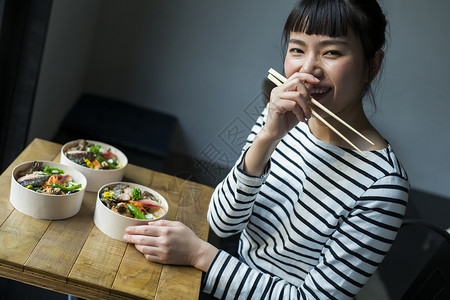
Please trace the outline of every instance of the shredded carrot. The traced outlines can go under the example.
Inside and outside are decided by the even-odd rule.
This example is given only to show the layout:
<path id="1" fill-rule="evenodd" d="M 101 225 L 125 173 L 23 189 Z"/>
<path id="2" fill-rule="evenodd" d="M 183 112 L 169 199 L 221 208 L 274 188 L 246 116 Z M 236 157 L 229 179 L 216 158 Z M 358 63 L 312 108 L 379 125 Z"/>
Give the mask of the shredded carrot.
<path id="1" fill-rule="evenodd" d="M 128 201 L 132 204 L 138 209 L 145 214 L 147 213 L 147 212 L 143 206 L 140 202 L 131 200 L 132 201 Z"/>
<path id="2" fill-rule="evenodd" d="M 43 192 L 47 192 L 53 188 L 53 187 L 46 184 L 58 184 L 60 183 L 57 175 L 51 175 L 44 183 L 44 185 Z"/>
<path id="3" fill-rule="evenodd" d="M 58 176 L 54 175 L 52 175 L 46 182 L 46 183 L 51 184 L 59 184 L 59 181 Z"/>
<path id="4" fill-rule="evenodd" d="M 93 168 L 95 169 L 99 169 L 101 165 L 97 159 L 94 159 L 92 162 Z"/>

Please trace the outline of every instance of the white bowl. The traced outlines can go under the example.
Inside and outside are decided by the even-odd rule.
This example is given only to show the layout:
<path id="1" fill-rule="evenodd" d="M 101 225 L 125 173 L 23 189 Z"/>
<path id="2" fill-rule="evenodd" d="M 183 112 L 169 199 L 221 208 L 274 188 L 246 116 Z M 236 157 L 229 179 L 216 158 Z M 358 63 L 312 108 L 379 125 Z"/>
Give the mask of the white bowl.
<path id="1" fill-rule="evenodd" d="M 43 193 L 39 193 L 24 187 L 17 182 L 18 176 L 18 172 L 26 170 L 31 167 L 33 162 L 31 161 L 20 164 L 13 169 L 11 181 L 10 202 L 15 208 L 17 210 L 32 217 L 40 219 L 52 220 L 65 219 L 73 216 L 79 212 L 84 197 L 87 181 L 84 175 L 69 166 L 60 163 L 49 161 L 38 161 L 43 163 L 43 165 L 64 170 L 64 175 L 71 175 L 74 181 L 82 184 L 82 189 L 76 193 L 65 195 L 51 195 Z"/>
<path id="2" fill-rule="evenodd" d="M 97 195 L 96 205 L 94 215 L 94 223 L 101 231 L 110 237 L 117 240 L 123 241 L 123 236 L 127 227 L 133 225 L 143 225 L 148 224 L 148 222 L 164 219 L 167 214 L 169 208 L 168 203 L 162 195 L 150 188 L 142 185 L 126 182 L 115 182 L 104 185 L 100 188 Z M 133 187 L 138 188 L 142 191 L 147 191 L 151 193 L 160 200 L 165 210 L 165 214 L 157 218 L 149 220 L 136 219 L 124 216 L 117 213 L 108 208 L 100 199 L 101 194 L 105 188 L 112 188 L 119 184 L 124 184 Z"/>
<path id="3" fill-rule="evenodd" d="M 87 185 L 86 190 L 90 192 L 97 192 L 99 188 L 108 183 L 121 181 L 123 177 L 125 169 L 128 163 L 127 157 L 118 149 L 110 145 L 100 142 L 91 140 L 87 140 L 88 143 L 91 143 L 96 145 L 100 145 L 102 149 L 110 149 L 110 151 L 116 155 L 122 167 L 118 169 L 100 170 L 92 169 L 78 164 L 74 162 L 67 158 L 65 154 L 68 150 L 79 142 L 79 140 L 75 140 L 64 144 L 61 150 L 60 162 L 69 166 L 79 171 L 86 176 L 87 181 Z"/>

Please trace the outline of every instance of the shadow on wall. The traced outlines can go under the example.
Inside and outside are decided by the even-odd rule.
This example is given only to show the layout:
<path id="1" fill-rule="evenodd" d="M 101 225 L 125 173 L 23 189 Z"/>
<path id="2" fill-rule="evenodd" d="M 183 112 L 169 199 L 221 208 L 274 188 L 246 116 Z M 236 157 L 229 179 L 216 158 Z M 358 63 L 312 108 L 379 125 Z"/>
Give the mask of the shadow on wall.
<path id="1" fill-rule="evenodd" d="M 116 147 L 125 153 L 130 163 L 158 171 L 162 170 L 164 162 L 169 155 L 169 149 L 178 120 L 172 115 L 136 106 L 120 100 L 93 95 L 83 95 L 73 106 L 64 119 L 53 141 L 63 144 L 70 141 L 82 138 L 108 143 Z M 94 117 L 85 112 L 91 107 L 100 112 Z"/>

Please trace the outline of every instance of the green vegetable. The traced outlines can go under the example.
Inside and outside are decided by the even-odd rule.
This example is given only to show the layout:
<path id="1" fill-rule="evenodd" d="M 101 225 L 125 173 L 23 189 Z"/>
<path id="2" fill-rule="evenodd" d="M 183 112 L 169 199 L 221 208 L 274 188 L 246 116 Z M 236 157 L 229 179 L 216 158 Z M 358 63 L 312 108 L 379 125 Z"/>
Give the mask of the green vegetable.
<path id="1" fill-rule="evenodd" d="M 88 150 L 89 152 L 93 152 L 97 154 L 101 154 L 100 151 L 101 146 L 100 145 L 96 145 L 94 146 L 90 146 Z"/>
<path id="2" fill-rule="evenodd" d="M 71 191 L 76 190 L 80 188 L 81 188 L 82 185 L 80 184 L 69 186 L 65 186 L 58 184 L 47 184 L 45 185 L 51 186 L 55 188 L 59 188 L 63 191 Z"/>
<path id="3" fill-rule="evenodd" d="M 117 161 L 117 160 L 112 159 L 112 163 L 108 160 L 107 162 L 108 164 L 111 169 L 116 169 L 120 168 L 117 166 L 119 165 Z"/>
<path id="4" fill-rule="evenodd" d="M 148 219 L 142 214 L 142 212 L 137 209 L 133 204 L 129 203 L 127 203 L 127 205 L 128 209 L 132 212 L 135 217 L 139 219 L 144 219 L 144 220 Z"/>
<path id="5" fill-rule="evenodd" d="M 143 195 L 142 197 L 140 189 L 136 188 L 133 188 L 132 191 L 132 199 L 134 200 L 138 200 L 143 199 Z"/>
<path id="6" fill-rule="evenodd" d="M 56 168 L 52 168 L 48 166 L 46 166 L 43 171 L 46 174 L 52 175 L 55 174 L 64 174 L 64 171 L 60 169 Z"/>
<path id="7" fill-rule="evenodd" d="M 105 160 L 100 154 L 96 154 L 96 158 L 99 163 L 106 162 L 108 165 L 110 169 L 119 169 L 117 160 L 111 159 L 112 163 L 108 160 Z"/>

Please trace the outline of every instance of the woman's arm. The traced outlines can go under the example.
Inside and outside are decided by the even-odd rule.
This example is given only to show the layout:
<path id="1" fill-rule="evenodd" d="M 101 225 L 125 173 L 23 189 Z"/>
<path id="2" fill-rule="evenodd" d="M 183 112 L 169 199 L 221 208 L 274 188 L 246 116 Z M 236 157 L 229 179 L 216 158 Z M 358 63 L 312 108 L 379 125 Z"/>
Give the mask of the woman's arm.
<path id="1" fill-rule="evenodd" d="M 270 139 L 265 136 L 261 131 L 255 138 L 252 144 L 248 150 L 245 154 L 243 158 L 243 163 L 242 167 L 243 171 L 250 175 L 258 177 L 262 176 L 267 165 L 273 152 L 278 144 L 279 141 L 275 141 Z"/>
<path id="2" fill-rule="evenodd" d="M 296 125 L 310 116 L 310 109 L 308 105 L 310 101 L 308 83 L 318 83 L 319 80 L 310 74 L 300 73 L 295 73 L 281 86 L 274 88 L 271 93 L 270 101 L 253 127 L 245 145 L 243 153 L 236 164 L 228 175 L 216 188 L 211 201 L 208 213 L 208 221 L 213 231 L 220 237 L 226 237 L 240 232 L 245 226 L 252 212 L 254 201 L 267 176 L 270 165 L 270 159 L 280 140 Z"/>
<path id="3" fill-rule="evenodd" d="M 253 176 L 244 171 L 244 157 L 264 125 L 267 114 L 268 106 L 266 106 L 254 125 L 251 130 L 241 154 L 235 165 L 230 171 L 228 175 L 217 185 L 212 196 L 207 215 L 207 218 L 211 228 L 218 236 L 223 237 L 230 236 L 239 232 L 244 228 L 252 211 L 254 201 L 261 187 L 265 180 L 266 176 Z M 265 170 L 263 173 L 267 174 L 270 167 L 267 162 L 263 162 Z"/>
<path id="4" fill-rule="evenodd" d="M 406 206 L 408 195 L 408 183 L 406 179 L 396 175 L 388 175 L 378 181 L 362 195 L 349 215 L 343 221 L 330 238 L 322 250 L 318 263 L 310 269 L 302 284 L 292 284 L 266 272 L 251 268 L 234 257 L 222 251 L 217 255 L 206 274 L 204 291 L 219 298 L 228 299 L 352 299 L 364 285 L 377 268 L 389 250 L 395 238 L 402 221 Z"/>
<path id="5" fill-rule="evenodd" d="M 285 84 L 275 88 L 271 92 L 270 101 L 266 110 L 266 121 L 262 129 L 258 132 L 244 158 L 243 170 L 249 174 L 258 177 L 262 175 L 267 164 L 273 152 L 281 139 L 294 127 L 300 122 L 303 122 L 311 116 L 311 110 L 309 106 L 310 100 L 310 93 L 311 83 L 318 83 L 319 80 L 310 74 L 302 73 L 295 73 L 289 78 Z"/>
<path id="6" fill-rule="evenodd" d="M 318 263 L 310 269 L 302 284 L 293 284 L 272 275 L 268 272 L 253 269 L 229 254 L 218 249 L 197 237 L 194 232 L 180 222 L 162 220 L 142 226 L 133 226 L 128 228 L 124 240 L 131 243 L 151 261 L 167 264 L 190 265 L 206 272 L 204 290 L 218 298 L 233 299 L 352 299 L 359 291 L 374 272 L 390 248 L 400 227 L 405 210 L 408 196 L 408 181 L 398 175 L 389 175 L 375 182 L 372 188 L 368 189 L 356 203 L 353 209 L 332 235 L 322 250 Z"/>

